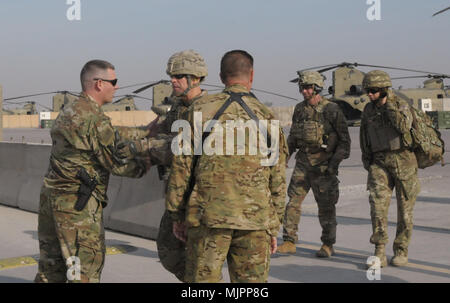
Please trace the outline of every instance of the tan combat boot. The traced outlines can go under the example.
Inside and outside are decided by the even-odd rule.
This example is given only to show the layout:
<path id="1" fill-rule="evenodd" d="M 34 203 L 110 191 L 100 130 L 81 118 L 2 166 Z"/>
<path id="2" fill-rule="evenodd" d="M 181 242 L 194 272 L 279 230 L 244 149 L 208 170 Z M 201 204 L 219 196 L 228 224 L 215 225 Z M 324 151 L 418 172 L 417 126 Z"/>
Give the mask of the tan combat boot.
<path id="1" fill-rule="evenodd" d="M 407 265 L 408 264 L 408 260 L 407 253 L 403 252 L 405 251 L 399 250 L 401 251 L 395 251 L 394 253 L 394 257 L 390 260 L 391 265 L 396 266 L 398 267 Z"/>
<path id="2" fill-rule="evenodd" d="M 293 242 L 287 241 L 286 240 L 283 244 L 278 247 L 277 252 L 281 253 L 285 253 L 294 254 L 296 253 L 296 246 Z"/>
<path id="3" fill-rule="evenodd" d="M 332 245 L 328 246 L 328 245 L 323 244 L 320 249 L 320 250 L 316 252 L 316 256 L 320 258 L 328 258 L 333 255 L 335 254 L 335 252 Z"/>
<path id="4" fill-rule="evenodd" d="M 385 245 L 383 244 L 381 245 L 376 245 L 375 248 L 374 256 L 378 257 L 380 261 L 380 268 L 388 266 L 387 265 L 387 258 L 385 252 Z M 367 268 L 372 268 L 370 267 L 374 265 L 373 263 L 371 264 L 366 264 L 367 266 Z"/>

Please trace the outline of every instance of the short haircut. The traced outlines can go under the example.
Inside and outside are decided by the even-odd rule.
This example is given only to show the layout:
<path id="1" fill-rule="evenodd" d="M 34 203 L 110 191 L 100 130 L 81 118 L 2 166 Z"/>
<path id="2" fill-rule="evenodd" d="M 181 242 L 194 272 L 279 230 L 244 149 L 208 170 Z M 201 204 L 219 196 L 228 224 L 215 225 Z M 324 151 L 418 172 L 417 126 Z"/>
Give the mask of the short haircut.
<path id="1" fill-rule="evenodd" d="M 86 63 L 83 67 L 80 74 L 81 86 L 84 91 L 86 87 L 85 82 L 92 80 L 92 78 L 96 76 L 101 72 L 105 71 L 109 69 L 115 70 L 115 67 L 110 63 L 106 61 L 102 60 L 99 60 L 95 59 L 97 60 L 92 60 Z"/>
<path id="2" fill-rule="evenodd" d="M 250 54 L 243 50 L 233 50 L 224 54 L 221 60 L 221 79 L 226 80 L 231 78 L 235 78 L 248 77 L 253 69 L 253 58 Z"/>

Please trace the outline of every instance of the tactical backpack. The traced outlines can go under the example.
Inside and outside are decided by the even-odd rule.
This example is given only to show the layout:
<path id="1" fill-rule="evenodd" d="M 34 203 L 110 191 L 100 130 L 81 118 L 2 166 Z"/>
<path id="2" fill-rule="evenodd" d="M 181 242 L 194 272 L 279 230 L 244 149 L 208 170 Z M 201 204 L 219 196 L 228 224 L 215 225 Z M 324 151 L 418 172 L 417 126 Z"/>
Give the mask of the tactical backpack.
<path id="1" fill-rule="evenodd" d="M 441 138 L 441 134 L 434 126 L 430 117 L 423 112 L 411 106 L 410 109 L 413 119 L 411 133 L 413 140 L 413 150 L 416 156 L 419 168 L 423 169 L 431 166 L 441 161 L 443 167 L 444 165 L 443 155 L 445 151 L 445 146 L 444 142 Z"/>

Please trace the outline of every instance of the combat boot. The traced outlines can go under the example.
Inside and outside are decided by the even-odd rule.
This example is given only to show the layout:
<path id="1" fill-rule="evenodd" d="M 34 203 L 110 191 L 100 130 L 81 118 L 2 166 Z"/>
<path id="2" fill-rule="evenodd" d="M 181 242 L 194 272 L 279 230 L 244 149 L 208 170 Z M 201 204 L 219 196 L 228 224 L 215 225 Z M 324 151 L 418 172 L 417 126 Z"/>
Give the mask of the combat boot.
<path id="1" fill-rule="evenodd" d="M 335 254 L 335 252 L 332 245 L 327 245 L 323 244 L 320 249 L 320 250 L 316 252 L 316 256 L 320 258 L 328 258 L 333 255 Z"/>
<path id="2" fill-rule="evenodd" d="M 284 243 L 278 247 L 277 252 L 281 253 L 285 253 L 294 254 L 296 253 L 296 245 L 292 242 L 288 241 L 284 241 Z"/>
<path id="3" fill-rule="evenodd" d="M 398 267 L 407 265 L 408 264 L 408 260 L 407 253 L 401 250 L 394 252 L 394 257 L 390 260 L 391 265 Z"/>
<path id="4" fill-rule="evenodd" d="M 382 245 L 376 245 L 375 248 L 374 256 L 378 257 L 380 261 L 380 268 L 388 266 L 387 265 L 387 258 L 385 252 L 385 246 L 384 244 Z M 367 264 L 367 268 L 372 268 L 370 267 L 374 265 L 373 263 L 371 264 Z"/>

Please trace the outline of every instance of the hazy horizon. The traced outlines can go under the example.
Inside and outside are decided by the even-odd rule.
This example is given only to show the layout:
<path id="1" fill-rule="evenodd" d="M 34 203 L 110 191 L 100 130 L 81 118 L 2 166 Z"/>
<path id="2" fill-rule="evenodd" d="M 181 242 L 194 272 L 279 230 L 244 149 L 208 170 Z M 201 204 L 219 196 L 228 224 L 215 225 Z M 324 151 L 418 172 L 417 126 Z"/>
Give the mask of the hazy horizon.
<path id="1" fill-rule="evenodd" d="M 3 88 L 3 98 L 63 90 L 80 91 L 79 74 L 84 63 L 93 58 L 108 60 L 115 65 L 120 86 L 167 79 L 165 72 L 167 60 L 174 52 L 193 48 L 204 57 L 209 69 L 206 84 L 222 85 L 218 76 L 220 57 L 230 49 L 245 49 L 255 58 L 255 75 L 254 88 L 270 91 L 302 100 L 296 85 L 289 83 L 299 69 L 343 62 L 350 62 L 399 67 L 450 74 L 449 49 L 450 11 L 431 17 L 436 12 L 448 6 L 448 0 L 420 1 L 393 1 L 381 0 L 381 21 L 369 21 L 365 15 L 370 6 L 363 0 L 310 0 L 304 1 L 286 0 L 276 1 L 238 0 L 221 1 L 207 0 L 187 1 L 175 0 L 147 1 L 81 0 L 81 21 L 68 21 L 66 14 L 71 5 L 66 4 L 66 0 L 35 1 L 13 0 L 0 3 L 0 39 L 2 47 L 0 53 L 0 84 Z M 276 97 L 262 93 L 256 93 L 261 101 L 281 105 L 294 105 L 296 101 Z M 11 101 L 15 102 L 34 101 L 51 108 L 51 95 Z M 424 79 L 395 81 L 394 86 L 417 87 Z M 139 109 L 150 109 L 150 103 L 135 99 Z M 137 87 L 117 91 L 117 95 L 129 94 Z M 418 74 L 388 71 L 394 76 Z M 151 97 L 151 89 L 139 94 L 144 97 Z M 331 79 L 331 73 L 327 73 L 328 85 Z"/>

